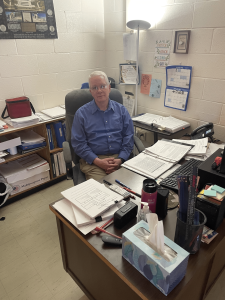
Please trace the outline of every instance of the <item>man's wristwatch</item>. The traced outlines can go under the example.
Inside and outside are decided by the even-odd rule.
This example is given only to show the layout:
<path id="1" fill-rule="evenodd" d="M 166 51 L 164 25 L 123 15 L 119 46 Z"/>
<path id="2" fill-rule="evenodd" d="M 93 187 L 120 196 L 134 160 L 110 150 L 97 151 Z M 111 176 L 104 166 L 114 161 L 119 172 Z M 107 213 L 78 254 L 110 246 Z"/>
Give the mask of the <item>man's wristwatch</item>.
<path id="1" fill-rule="evenodd" d="M 117 158 L 121 160 L 121 164 L 122 164 L 126 161 L 122 158 L 119 157 Z"/>

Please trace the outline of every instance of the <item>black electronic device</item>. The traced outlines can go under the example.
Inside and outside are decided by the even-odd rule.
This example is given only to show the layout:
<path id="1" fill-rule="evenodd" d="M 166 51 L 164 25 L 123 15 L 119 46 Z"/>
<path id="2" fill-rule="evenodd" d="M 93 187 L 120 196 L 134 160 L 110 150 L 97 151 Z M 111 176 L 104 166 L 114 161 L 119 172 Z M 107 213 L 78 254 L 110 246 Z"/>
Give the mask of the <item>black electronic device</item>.
<path id="1" fill-rule="evenodd" d="M 165 218 L 167 214 L 168 205 L 168 201 L 169 191 L 167 188 L 164 188 L 159 185 L 157 188 L 157 198 L 156 209 L 156 213 L 161 220 Z"/>
<path id="2" fill-rule="evenodd" d="M 222 159 L 220 167 L 220 173 L 225 174 L 225 149 L 221 152 L 222 158 Z"/>
<path id="3" fill-rule="evenodd" d="M 122 239 L 120 239 L 107 235 L 103 235 L 102 237 L 102 241 L 107 244 L 111 244 L 119 246 L 122 246 Z"/>
<path id="4" fill-rule="evenodd" d="M 194 130 L 191 134 L 191 139 L 199 139 L 207 137 L 211 138 L 214 133 L 213 124 L 214 123 L 208 122 L 210 123 L 205 124 L 201 126 L 200 126 Z"/>
<path id="5" fill-rule="evenodd" d="M 222 223 L 225 211 L 225 200 L 223 197 L 222 201 L 218 201 L 211 197 L 208 197 L 200 193 L 199 193 L 196 199 L 196 203 L 195 207 L 201 211 L 206 215 L 207 219 L 206 226 L 214 230 L 216 230 L 219 226 Z"/>
<path id="6" fill-rule="evenodd" d="M 126 225 L 131 219 L 135 218 L 137 214 L 138 206 L 134 203 L 131 201 L 129 201 L 122 207 L 114 213 L 114 223 L 115 227 L 119 228 L 120 229 Z"/>
<path id="7" fill-rule="evenodd" d="M 212 169 L 212 164 L 213 164 L 216 157 L 221 157 L 221 149 L 219 149 L 216 151 L 198 167 L 198 176 L 200 176 L 199 185 L 199 190 L 203 189 L 206 183 L 207 184 L 208 183 L 215 184 L 221 187 L 225 188 L 225 174 L 218 172 L 217 171 Z"/>
<path id="8" fill-rule="evenodd" d="M 182 175 L 189 176 L 192 174 L 192 168 L 195 166 L 199 167 L 202 163 L 202 161 L 193 159 L 191 159 L 187 161 L 182 165 L 178 168 L 172 173 L 165 178 L 160 182 L 160 185 L 173 190 L 178 191 L 177 178 L 178 175 Z M 207 182 L 209 182 L 208 180 Z"/>
<path id="9" fill-rule="evenodd" d="M 113 78 L 109 77 L 108 78 L 109 82 L 111 86 L 111 88 L 115 88 L 115 80 Z"/>

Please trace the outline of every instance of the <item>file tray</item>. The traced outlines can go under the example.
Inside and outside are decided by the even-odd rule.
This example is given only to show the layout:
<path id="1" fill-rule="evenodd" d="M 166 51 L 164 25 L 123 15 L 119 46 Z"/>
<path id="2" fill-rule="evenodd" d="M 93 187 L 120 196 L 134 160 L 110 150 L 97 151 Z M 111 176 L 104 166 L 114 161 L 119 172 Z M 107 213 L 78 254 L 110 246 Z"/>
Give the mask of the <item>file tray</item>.
<path id="1" fill-rule="evenodd" d="M 164 235 L 164 243 L 169 247 L 173 249 L 176 254 L 176 256 L 173 260 L 169 262 L 166 260 L 136 236 L 135 237 L 135 233 L 138 229 L 143 228 L 149 232 L 149 228 L 147 222 L 141 221 L 127 231 L 123 233 L 122 240 L 122 256 L 130 263 L 143 275 L 156 287 L 166 296 L 172 291 L 183 278 L 185 276 L 189 257 L 189 253 L 169 239 Z"/>

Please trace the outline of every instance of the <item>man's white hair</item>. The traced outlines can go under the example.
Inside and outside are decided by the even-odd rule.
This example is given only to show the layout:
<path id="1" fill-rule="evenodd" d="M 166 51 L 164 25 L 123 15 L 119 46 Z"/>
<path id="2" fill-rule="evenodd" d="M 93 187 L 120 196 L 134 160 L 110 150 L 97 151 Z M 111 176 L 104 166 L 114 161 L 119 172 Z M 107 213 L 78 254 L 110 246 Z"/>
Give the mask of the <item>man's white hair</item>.
<path id="1" fill-rule="evenodd" d="M 100 71 L 96 71 L 92 72 L 89 76 L 89 87 L 90 85 L 90 80 L 92 77 L 99 76 L 103 78 L 104 79 L 105 79 L 107 85 L 109 85 L 110 84 L 107 76 L 104 72 Z"/>

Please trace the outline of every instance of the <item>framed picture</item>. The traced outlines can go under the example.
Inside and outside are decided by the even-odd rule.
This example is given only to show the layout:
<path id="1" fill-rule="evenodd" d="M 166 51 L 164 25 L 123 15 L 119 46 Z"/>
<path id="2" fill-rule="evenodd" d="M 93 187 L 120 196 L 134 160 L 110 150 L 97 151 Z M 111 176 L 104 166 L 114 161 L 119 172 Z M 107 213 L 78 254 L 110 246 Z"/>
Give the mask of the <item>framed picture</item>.
<path id="1" fill-rule="evenodd" d="M 176 31 L 175 34 L 174 52 L 174 53 L 183 54 L 187 54 L 188 52 L 190 36 L 191 31 L 189 30 L 186 30 L 182 31 Z"/>

